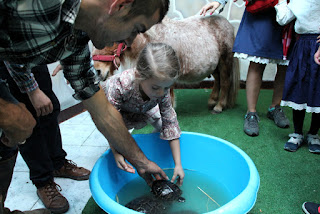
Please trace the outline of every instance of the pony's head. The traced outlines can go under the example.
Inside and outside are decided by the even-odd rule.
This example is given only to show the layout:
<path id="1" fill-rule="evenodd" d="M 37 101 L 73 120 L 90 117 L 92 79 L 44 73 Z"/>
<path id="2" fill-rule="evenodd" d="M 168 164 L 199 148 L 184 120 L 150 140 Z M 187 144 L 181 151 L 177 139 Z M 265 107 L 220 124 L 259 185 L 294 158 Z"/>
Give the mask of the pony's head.
<path id="1" fill-rule="evenodd" d="M 121 65 L 123 70 L 135 67 L 136 62 L 140 52 L 145 46 L 149 41 L 149 37 L 146 33 L 142 33 L 137 35 L 130 47 L 126 47 L 123 43 L 119 44 L 115 43 L 112 47 L 105 47 L 104 49 L 100 50 L 93 48 L 92 55 L 94 62 L 94 66 L 98 74 L 101 81 L 105 81 L 109 77 L 115 74 L 116 71 Z"/>
<path id="2" fill-rule="evenodd" d="M 123 43 L 119 44 L 117 43 L 113 43 L 115 44 L 111 47 L 107 47 L 103 48 L 105 49 L 99 50 L 94 47 L 93 48 L 92 55 L 94 62 L 94 66 L 98 74 L 101 81 L 105 81 L 106 79 L 114 74 L 115 70 L 119 68 L 122 56 L 123 50 L 124 52 L 127 47 Z"/>

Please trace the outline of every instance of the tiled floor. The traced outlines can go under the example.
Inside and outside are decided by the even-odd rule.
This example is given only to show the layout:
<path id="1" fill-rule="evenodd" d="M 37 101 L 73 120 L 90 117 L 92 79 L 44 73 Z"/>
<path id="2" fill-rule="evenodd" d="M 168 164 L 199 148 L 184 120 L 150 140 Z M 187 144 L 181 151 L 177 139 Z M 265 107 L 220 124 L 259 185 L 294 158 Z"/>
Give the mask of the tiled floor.
<path id="1" fill-rule="evenodd" d="M 84 112 L 60 124 L 60 126 L 64 150 L 67 152 L 67 158 L 75 162 L 79 166 L 81 166 L 91 170 L 93 167 L 96 161 L 109 147 L 107 141 L 103 136 L 96 128 L 88 112 Z M 36 193 L 36 188 L 29 179 L 29 173 L 28 168 L 21 156 L 19 154 L 16 164 L 11 184 L 9 189 L 7 199 L 4 205 L 12 210 L 17 209 L 22 210 L 22 211 L 44 207 L 42 203 L 39 199 Z M 88 181 L 75 181 L 70 179 L 56 178 L 55 182 L 61 186 L 63 195 L 68 199 L 70 208 L 67 214 L 81 214 L 83 209 L 91 195 Z"/>

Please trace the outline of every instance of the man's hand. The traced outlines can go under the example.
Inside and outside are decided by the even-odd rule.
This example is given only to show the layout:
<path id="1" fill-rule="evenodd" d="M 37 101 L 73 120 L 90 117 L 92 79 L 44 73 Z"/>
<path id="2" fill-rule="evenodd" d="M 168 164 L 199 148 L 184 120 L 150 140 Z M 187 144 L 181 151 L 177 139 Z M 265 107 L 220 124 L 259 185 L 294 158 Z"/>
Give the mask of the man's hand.
<path id="1" fill-rule="evenodd" d="M 63 68 L 61 64 L 58 64 L 54 70 L 52 74 L 52 76 L 56 76 L 59 71 L 62 70 L 63 70 Z"/>
<path id="2" fill-rule="evenodd" d="M 36 122 L 31 113 L 26 109 L 25 105 L 21 103 L 15 104 L 6 101 L 0 98 L 0 128 L 2 128 L 4 134 L 1 138 L 1 140 L 6 146 L 11 147 L 15 146 L 20 143 L 26 140 L 32 133 L 33 129 L 36 124 Z"/>
<path id="3" fill-rule="evenodd" d="M 38 117 L 40 116 L 44 116 L 49 114 L 52 113 L 53 109 L 53 105 L 50 99 L 38 88 L 37 89 L 31 92 L 28 92 L 28 95 L 31 102 L 36 111 Z"/>
<path id="4" fill-rule="evenodd" d="M 169 180 L 168 176 L 165 173 L 157 164 L 151 161 L 150 160 L 147 164 L 143 164 L 139 166 L 136 166 L 138 174 L 145 180 L 147 184 L 151 187 L 154 180 L 163 180 L 161 179 Z"/>

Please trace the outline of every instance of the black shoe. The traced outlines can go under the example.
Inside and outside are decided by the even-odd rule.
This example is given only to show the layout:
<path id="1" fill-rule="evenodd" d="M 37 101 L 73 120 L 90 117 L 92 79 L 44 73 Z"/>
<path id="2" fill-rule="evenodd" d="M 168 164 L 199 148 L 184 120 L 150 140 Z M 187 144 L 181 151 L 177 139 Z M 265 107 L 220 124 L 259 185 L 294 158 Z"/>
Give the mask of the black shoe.
<path id="1" fill-rule="evenodd" d="M 302 206 L 302 210 L 307 214 L 319 214 L 320 212 L 320 204 L 318 204 L 311 202 L 304 202 Z"/>

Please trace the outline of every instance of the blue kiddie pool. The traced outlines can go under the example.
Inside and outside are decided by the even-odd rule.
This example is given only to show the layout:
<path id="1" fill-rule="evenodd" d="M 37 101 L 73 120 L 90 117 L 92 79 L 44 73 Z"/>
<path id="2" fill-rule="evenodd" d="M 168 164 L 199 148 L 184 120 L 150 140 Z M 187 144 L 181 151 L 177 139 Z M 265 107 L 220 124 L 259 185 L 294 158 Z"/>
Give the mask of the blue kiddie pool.
<path id="1" fill-rule="evenodd" d="M 180 139 L 181 145 L 181 158 L 184 169 L 197 171 L 209 177 L 227 187 L 229 192 L 233 196 L 224 205 L 212 211 L 206 212 L 212 214 L 219 213 L 242 214 L 249 212 L 255 204 L 259 187 L 260 181 L 258 172 L 253 162 L 248 155 L 236 146 L 222 139 L 208 135 L 183 131 Z M 112 214 L 129 214 L 138 213 L 116 202 L 116 195 L 123 186 L 139 176 L 137 173 L 133 174 L 125 172 L 117 168 L 111 150 L 107 150 L 97 161 L 90 175 L 90 188 L 95 202 L 106 212 Z M 162 168 L 173 168 L 174 165 L 169 144 L 160 139 L 157 132 L 152 134 L 138 134 L 133 136 L 137 143 L 148 158 L 156 163 Z"/>

